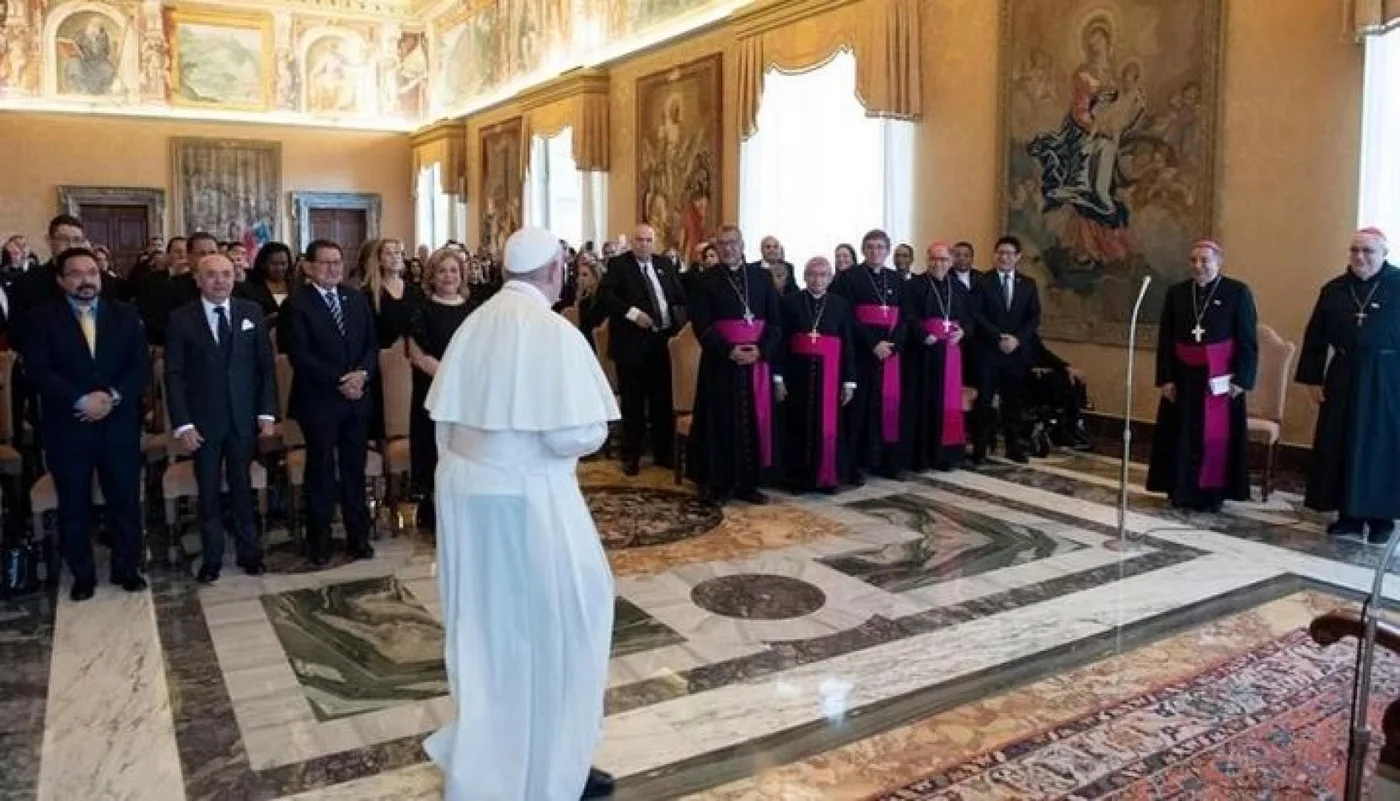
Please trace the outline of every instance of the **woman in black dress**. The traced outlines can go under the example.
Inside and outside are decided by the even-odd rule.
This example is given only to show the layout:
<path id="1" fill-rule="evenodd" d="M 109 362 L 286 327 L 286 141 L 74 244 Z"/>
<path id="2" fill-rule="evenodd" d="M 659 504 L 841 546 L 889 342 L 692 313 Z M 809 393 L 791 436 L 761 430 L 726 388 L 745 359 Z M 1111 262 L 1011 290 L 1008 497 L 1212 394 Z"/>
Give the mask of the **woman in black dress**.
<path id="1" fill-rule="evenodd" d="M 598 265 L 591 255 L 586 253 L 580 255 L 577 264 L 577 295 L 575 303 L 579 328 L 590 347 L 596 348 L 593 341 L 593 330 L 602 323 L 604 316 L 602 310 L 597 306 L 595 294 L 601 278 Z"/>
<path id="2" fill-rule="evenodd" d="M 402 347 L 401 341 L 408 336 L 410 323 L 414 313 L 426 300 L 422 289 L 406 280 L 403 244 L 397 239 L 379 239 L 366 246 L 367 257 L 363 288 L 374 312 L 379 348 Z M 371 391 L 373 403 L 369 425 L 369 439 L 382 442 L 385 438 L 383 378 L 372 382 Z"/>
<path id="3" fill-rule="evenodd" d="M 420 528 L 434 528 L 434 474 L 437 458 L 434 425 L 424 404 L 439 362 L 458 327 L 476 306 L 462 293 L 465 288 L 463 259 L 456 251 L 444 248 L 431 255 L 425 269 L 425 280 L 432 295 L 414 311 L 411 321 L 408 342 L 409 357 L 413 368 L 410 431 L 410 463 L 412 490 L 419 500 L 417 519 Z"/>

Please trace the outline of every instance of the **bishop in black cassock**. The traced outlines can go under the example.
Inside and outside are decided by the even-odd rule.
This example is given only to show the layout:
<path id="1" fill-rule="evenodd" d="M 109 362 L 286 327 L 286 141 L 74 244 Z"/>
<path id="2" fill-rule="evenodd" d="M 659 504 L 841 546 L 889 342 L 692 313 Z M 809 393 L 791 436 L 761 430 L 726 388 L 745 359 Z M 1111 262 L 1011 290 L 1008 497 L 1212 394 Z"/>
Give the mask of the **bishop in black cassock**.
<path id="1" fill-rule="evenodd" d="M 963 403 L 963 342 L 973 331 L 974 321 L 970 292 L 960 281 L 949 276 L 953 261 L 948 245 L 936 243 L 929 248 L 929 270 L 910 279 L 904 288 L 904 305 L 909 331 L 909 340 L 903 359 L 903 378 L 905 433 L 910 445 L 910 468 L 917 471 L 929 469 L 952 470 L 960 464 L 965 454 L 966 424 Z"/>
<path id="2" fill-rule="evenodd" d="M 759 267 L 742 263 L 742 237 L 736 228 L 721 230 L 718 243 L 723 264 L 701 273 L 694 281 L 695 294 L 688 297 L 688 313 L 702 348 L 687 460 L 688 475 L 712 501 L 723 502 L 732 497 L 755 504 L 767 501 L 757 487 L 766 482 L 774 464 L 772 364 L 781 341 L 779 299 L 768 273 Z"/>
<path id="3" fill-rule="evenodd" d="M 1200 241 L 1191 250 L 1192 278 L 1168 288 L 1161 316 L 1157 357 L 1157 384 L 1162 390 L 1147 481 L 1149 491 L 1165 492 L 1176 507 L 1218 512 L 1224 500 L 1249 500 L 1245 392 L 1253 388 L 1258 367 L 1257 316 L 1252 294 L 1246 284 L 1219 274 L 1223 254 L 1216 242 Z"/>
<path id="4" fill-rule="evenodd" d="M 806 264 L 804 275 L 806 288 L 781 298 L 782 326 L 787 343 L 779 368 L 784 430 L 782 467 L 787 485 L 795 491 L 834 492 L 851 471 L 841 418 L 841 407 L 849 403 L 857 387 L 851 329 L 853 322 L 848 301 L 828 291 L 835 270 L 825 257 L 815 257 Z"/>
<path id="5" fill-rule="evenodd" d="M 849 439 L 857 469 L 874 470 L 887 477 L 897 478 L 906 463 L 905 443 L 902 430 L 902 384 L 901 351 L 907 339 L 907 325 L 902 308 L 906 283 L 895 270 L 884 265 L 890 249 L 888 237 L 883 231 L 873 230 L 864 237 L 861 247 L 867 261 L 842 273 L 833 283 L 831 292 L 844 298 L 852 305 L 855 321 L 853 332 L 857 369 L 857 390 L 847 411 Z"/>
<path id="6" fill-rule="evenodd" d="M 1395 454 L 1400 453 L 1400 269 L 1386 261 L 1388 247 L 1384 236 L 1377 229 L 1362 229 L 1351 242 L 1348 272 L 1324 284 L 1306 330 L 1295 380 L 1312 388 L 1319 408 L 1305 497 L 1307 507 L 1324 512 L 1339 511 L 1339 519 L 1328 528 L 1332 535 L 1360 535 L 1365 528 L 1372 543 L 1386 543 L 1400 513 L 1400 476 L 1394 469 Z"/>

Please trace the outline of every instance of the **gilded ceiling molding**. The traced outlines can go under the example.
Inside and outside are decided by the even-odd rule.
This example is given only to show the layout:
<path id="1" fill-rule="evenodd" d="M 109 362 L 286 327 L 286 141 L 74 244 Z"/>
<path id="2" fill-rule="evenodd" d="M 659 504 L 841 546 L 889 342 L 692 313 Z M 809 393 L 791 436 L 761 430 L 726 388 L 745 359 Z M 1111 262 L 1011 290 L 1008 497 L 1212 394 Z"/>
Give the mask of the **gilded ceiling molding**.
<path id="1" fill-rule="evenodd" d="M 604 69 L 581 69 L 571 71 L 555 79 L 526 91 L 497 106 L 482 110 L 473 116 L 496 115 L 508 108 L 518 112 L 522 119 L 522 173 L 528 171 L 532 139 L 537 136 L 547 137 L 557 134 L 567 127 L 572 129 L 572 150 L 577 169 L 585 171 L 607 171 L 610 163 L 610 99 L 611 83 L 608 71 Z"/>
<path id="2" fill-rule="evenodd" d="M 466 192 L 466 127 L 461 120 L 444 120 L 417 131 L 410 138 L 413 156 L 413 176 L 417 175 L 420 170 L 434 163 L 442 165 L 439 190 L 447 194 L 464 196 Z"/>

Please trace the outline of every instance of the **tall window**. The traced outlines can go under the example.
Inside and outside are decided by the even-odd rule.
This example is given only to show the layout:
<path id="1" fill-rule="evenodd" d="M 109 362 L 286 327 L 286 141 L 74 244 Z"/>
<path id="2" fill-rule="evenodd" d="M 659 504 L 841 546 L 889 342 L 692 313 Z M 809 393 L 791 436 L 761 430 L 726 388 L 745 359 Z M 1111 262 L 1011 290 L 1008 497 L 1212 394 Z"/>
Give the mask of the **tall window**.
<path id="1" fill-rule="evenodd" d="M 584 192 L 582 175 L 577 168 L 572 153 L 572 128 L 565 128 L 561 133 L 547 139 L 535 137 L 532 142 L 532 152 L 528 180 L 529 198 L 527 223 L 547 228 L 560 238 L 579 248 L 582 242 L 584 223 Z"/>
<path id="2" fill-rule="evenodd" d="M 425 244 L 435 250 L 445 244 L 450 235 L 450 221 L 456 204 L 454 198 L 444 193 L 441 186 L 441 164 L 433 163 L 421 169 L 418 174 L 416 200 L 416 223 L 417 244 Z"/>
<path id="3" fill-rule="evenodd" d="M 856 95 L 856 61 L 850 51 L 843 51 L 822 67 L 792 76 L 773 69 L 766 74 L 755 134 L 741 145 L 740 219 L 751 259 L 758 258 L 758 242 L 765 235 L 775 235 L 784 245 L 787 260 L 793 264 L 800 283 L 803 263 L 815 254 L 831 258 L 836 245 L 847 241 L 857 246 L 862 235 L 871 228 L 883 228 L 897 244 L 912 234 L 913 156 L 914 124 L 869 118 Z"/>
<path id="4" fill-rule="evenodd" d="M 1361 226 L 1379 226 L 1395 242 L 1400 236 L 1400 132 L 1400 77 L 1400 31 L 1392 31 L 1388 34 L 1371 36 L 1365 40 L 1366 53 L 1363 115 L 1359 214 Z"/>

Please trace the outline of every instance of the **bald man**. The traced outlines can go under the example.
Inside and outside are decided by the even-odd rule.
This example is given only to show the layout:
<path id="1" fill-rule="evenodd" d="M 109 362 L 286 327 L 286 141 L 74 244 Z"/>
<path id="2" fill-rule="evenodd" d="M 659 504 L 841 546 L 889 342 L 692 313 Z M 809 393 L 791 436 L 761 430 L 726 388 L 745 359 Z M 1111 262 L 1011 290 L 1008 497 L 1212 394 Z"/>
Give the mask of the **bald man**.
<path id="1" fill-rule="evenodd" d="M 669 469 L 673 466 L 674 417 L 671 388 L 671 364 L 667 342 L 683 327 L 686 298 L 675 263 L 654 253 L 655 231 L 645 223 L 638 225 L 631 238 L 631 249 L 610 258 L 596 294 L 596 309 L 608 321 L 608 355 L 616 363 L 623 427 L 621 458 L 624 475 L 638 475 L 642 451 L 649 435 L 654 466 Z"/>
<path id="2" fill-rule="evenodd" d="M 1338 512 L 1338 519 L 1327 529 L 1332 536 L 1365 536 L 1373 544 L 1385 544 L 1393 532 L 1395 519 L 1400 516 L 1400 478 L 1393 466 L 1395 453 L 1400 452 L 1400 376 L 1395 355 L 1400 349 L 1400 271 L 1388 260 L 1389 246 L 1385 235 L 1374 227 L 1359 230 L 1349 245 L 1347 272 L 1324 284 L 1306 329 L 1295 380 L 1308 386 L 1319 409 L 1305 498 L 1306 506 L 1321 512 Z"/>
<path id="3" fill-rule="evenodd" d="M 1249 500 L 1249 480 L 1247 468 L 1246 392 L 1253 388 L 1258 366 L 1257 315 L 1251 291 L 1245 283 L 1222 275 L 1224 252 L 1216 242 L 1205 240 L 1195 243 L 1189 253 L 1191 278 L 1168 288 L 1161 313 L 1156 369 L 1161 395 L 1146 488 L 1167 494 L 1175 507 L 1213 512 L 1219 510 L 1225 500 Z"/>
<path id="4" fill-rule="evenodd" d="M 218 580 L 223 565 L 225 536 L 221 498 L 223 484 L 227 484 L 238 566 L 251 576 L 265 572 L 258 541 L 249 471 L 259 435 L 271 435 L 278 407 L 273 356 L 262 308 L 252 301 L 231 297 L 235 282 L 235 268 L 228 256 L 209 252 L 197 260 L 194 277 L 200 297 L 172 311 L 167 329 L 164 357 L 165 392 L 174 436 L 194 458 L 203 561 L 196 577 L 205 584 Z"/>

